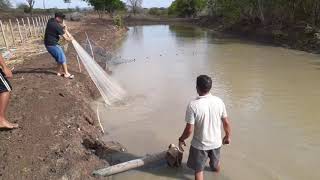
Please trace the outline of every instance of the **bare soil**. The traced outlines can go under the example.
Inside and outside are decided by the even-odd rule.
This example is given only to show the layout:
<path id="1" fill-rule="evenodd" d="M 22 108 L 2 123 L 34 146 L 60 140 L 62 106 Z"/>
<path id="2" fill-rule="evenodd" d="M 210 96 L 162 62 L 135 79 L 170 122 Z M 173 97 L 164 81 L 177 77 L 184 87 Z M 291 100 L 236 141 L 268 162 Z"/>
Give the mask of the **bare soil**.
<path id="1" fill-rule="evenodd" d="M 97 123 L 96 115 L 90 107 L 90 102 L 99 97 L 99 93 L 86 72 L 80 74 L 79 72 L 74 50 L 70 44 L 66 54 L 68 59 L 71 72 L 75 75 L 75 79 L 71 80 L 56 76 L 54 69 L 56 64 L 52 57 L 47 53 L 36 56 L 29 57 L 19 64 L 15 64 L 14 77 L 10 80 L 13 87 L 11 99 L 8 109 L 8 117 L 10 121 L 20 124 L 20 129 L 9 131 L 0 131 L 0 179 L 10 180 L 27 179 L 95 179 L 90 175 L 94 169 L 103 167 L 108 164 L 104 157 L 113 152 L 122 150 L 123 149 L 119 143 L 115 142 L 109 142 L 105 143 L 100 140 L 102 134 Z M 112 25 L 110 20 L 99 20 L 90 18 L 83 21 L 70 23 L 71 31 L 77 40 L 81 42 L 85 39 L 84 32 L 88 32 L 91 39 L 100 43 L 101 46 L 109 50 L 113 48 L 114 44 L 125 33 L 125 29 L 120 29 Z"/>

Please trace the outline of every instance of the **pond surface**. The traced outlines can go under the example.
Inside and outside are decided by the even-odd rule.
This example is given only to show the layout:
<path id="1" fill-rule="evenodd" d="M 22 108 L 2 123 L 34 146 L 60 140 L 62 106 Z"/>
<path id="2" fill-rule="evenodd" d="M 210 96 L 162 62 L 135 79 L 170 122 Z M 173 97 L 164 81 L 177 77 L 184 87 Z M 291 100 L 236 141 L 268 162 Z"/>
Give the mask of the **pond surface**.
<path id="1" fill-rule="evenodd" d="M 291 180 L 316 180 L 320 179 L 320 126 L 320 56 L 283 48 L 264 45 L 228 38 L 220 38 L 209 31 L 197 28 L 163 25 L 131 27 L 125 40 L 118 50 L 118 54 L 125 59 L 135 59 L 134 62 L 118 65 L 113 68 L 113 75 L 127 92 L 129 96 L 125 105 L 120 105 L 105 109 L 99 109 L 105 129 L 108 133 L 105 137 L 105 141 L 112 140 L 121 142 L 128 150 L 132 157 L 136 157 L 166 150 L 170 143 L 177 144 L 178 139 L 185 125 L 184 118 L 186 107 L 189 101 L 196 97 L 195 82 L 197 76 L 201 74 L 209 74 L 213 80 L 212 94 L 221 97 L 225 102 L 233 128 L 232 145 L 222 147 L 222 172 L 218 175 L 209 171 L 205 171 L 205 179 L 238 180 L 268 180 L 272 179 Z M 163 165 L 130 171 L 115 176 L 111 179 L 193 179 L 193 173 L 185 166 L 179 169 L 171 169 Z M 184 162 L 186 162 L 188 151 L 185 152 Z"/>

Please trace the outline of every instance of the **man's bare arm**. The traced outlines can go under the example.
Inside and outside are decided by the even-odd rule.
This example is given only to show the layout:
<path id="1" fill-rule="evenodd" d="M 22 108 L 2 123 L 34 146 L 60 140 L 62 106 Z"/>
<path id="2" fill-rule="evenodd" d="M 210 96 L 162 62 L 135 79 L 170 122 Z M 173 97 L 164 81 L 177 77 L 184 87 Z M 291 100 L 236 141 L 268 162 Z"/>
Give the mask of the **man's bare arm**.
<path id="1" fill-rule="evenodd" d="M 181 151 L 185 151 L 184 150 L 182 147 L 182 146 L 186 146 L 185 141 L 186 139 L 190 137 L 193 131 L 193 129 L 194 125 L 187 123 L 183 132 L 180 138 L 179 139 L 179 147 Z"/>
<path id="2" fill-rule="evenodd" d="M 0 65 L 2 69 L 8 68 L 7 67 L 5 63 L 4 60 L 0 54 Z"/>
<path id="3" fill-rule="evenodd" d="M 229 119 L 226 117 L 224 118 L 222 118 L 224 133 L 225 131 L 225 137 L 223 139 L 223 144 L 230 144 L 231 142 L 231 127 Z"/>
<path id="4" fill-rule="evenodd" d="M 193 131 L 193 125 L 188 123 L 187 123 L 183 132 L 180 138 L 178 139 L 182 141 L 183 141 L 190 137 Z"/>
<path id="5" fill-rule="evenodd" d="M 0 65 L 2 69 L 2 70 L 6 76 L 7 78 L 11 78 L 13 76 L 11 71 L 6 65 L 4 61 L 4 60 L 0 54 Z"/>

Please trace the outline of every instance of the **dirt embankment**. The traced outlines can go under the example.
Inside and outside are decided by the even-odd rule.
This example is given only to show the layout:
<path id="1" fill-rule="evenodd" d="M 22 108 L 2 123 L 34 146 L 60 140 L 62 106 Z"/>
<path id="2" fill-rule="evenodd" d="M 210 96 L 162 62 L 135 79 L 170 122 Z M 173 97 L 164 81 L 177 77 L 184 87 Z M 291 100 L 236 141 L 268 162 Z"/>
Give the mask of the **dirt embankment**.
<path id="1" fill-rule="evenodd" d="M 100 139 L 102 135 L 100 129 L 97 124 L 96 114 L 90 109 L 89 103 L 100 95 L 87 74 L 79 72 L 74 50 L 69 44 L 69 49 L 66 55 L 69 61 L 69 65 L 71 72 L 76 75 L 74 80 L 70 80 L 59 77 L 54 73 L 55 63 L 48 53 L 26 59 L 22 64 L 15 65 L 14 78 L 10 80 L 14 88 L 8 110 L 8 117 L 11 122 L 19 123 L 20 128 L 12 131 L 0 131 L 0 179 L 12 180 L 27 179 L 94 179 L 91 175 L 93 169 L 105 166 L 108 162 L 102 159 L 112 152 L 122 150 L 121 144 L 114 142 L 103 143 Z M 76 33 L 75 38 L 80 42 L 85 39 L 84 32 L 87 31 L 91 39 L 95 41 L 103 40 L 100 45 L 109 50 L 113 48 L 113 43 L 125 33 L 125 30 L 114 27 L 109 21 L 103 21 L 91 19 L 84 22 L 74 23 L 70 25 L 72 28 L 71 32 Z"/>
<path id="2" fill-rule="evenodd" d="M 245 20 L 233 24 L 229 24 L 224 21 L 222 17 L 203 17 L 193 22 L 197 24 L 197 25 L 211 29 L 216 31 L 234 35 L 238 37 L 247 39 L 259 42 L 268 43 L 279 46 L 315 53 L 320 53 L 320 29 L 312 26 L 305 22 L 290 23 L 284 24 L 268 24 L 264 25 L 259 21 L 254 22 Z"/>

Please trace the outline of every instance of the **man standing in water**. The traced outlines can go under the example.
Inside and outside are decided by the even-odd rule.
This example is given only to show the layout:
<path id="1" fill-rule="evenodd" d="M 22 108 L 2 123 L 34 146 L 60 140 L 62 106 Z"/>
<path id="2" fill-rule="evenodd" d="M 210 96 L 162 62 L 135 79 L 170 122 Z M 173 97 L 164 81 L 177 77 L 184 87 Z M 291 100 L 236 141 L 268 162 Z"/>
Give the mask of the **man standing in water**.
<path id="1" fill-rule="evenodd" d="M 212 81 L 210 77 L 206 75 L 202 75 L 197 78 L 196 88 L 199 95 L 196 99 L 190 102 L 187 108 L 185 120 L 187 123 L 183 133 L 179 139 L 179 148 L 183 151 L 183 146 L 186 146 L 185 140 L 191 135 L 194 129 L 194 135 L 191 143 L 188 161 L 187 166 L 195 171 L 195 180 L 203 180 L 203 171 L 206 164 L 208 157 L 210 160 L 209 165 L 213 171 L 218 172 L 220 171 L 220 151 L 222 144 L 229 144 L 231 141 L 230 137 L 231 135 L 231 129 L 226 110 L 225 105 L 221 99 L 215 96 L 211 95 L 210 91 L 212 86 Z M 225 132 L 224 138 L 222 140 L 221 131 L 221 122 Z"/>
<path id="2" fill-rule="evenodd" d="M 12 78 L 12 76 L 13 76 L 11 71 L 6 65 L 1 55 L 0 56 L 0 68 L 1 66 L 0 73 L 0 129 L 11 129 L 18 128 L 18 124 L 14 124 L 7 121 L 7 119 L 5 115 L 8 104 L 9 103 L 10 93 L 12 89 L 12 88 L 7 78 Z"/>
<path id="3" fill-rule="evenodd" d="M 65 15 L 61 13 L 57 12 L 59 13 L 55 13 L 55 18 L 52 18 L 48 21 L 45 33 L 44 42 L 45 45 L 47 50 L 57 62 L 57 74 L 58 76 L 62 76 L 66 78 L 73 79 L 75 75 L 71 75 L 68 70 L 67 66 L 66 57 L 63 50 L 59 44 L 58 43 L 60 36 L 63 36 L 67 41 L 71 41 L 73 37 L 69 37 L 67 31 L 66 26 L 64 26 L 63 21 L 65 19 Z M 62 71 L 63 68 L 63 73 Z"/>

